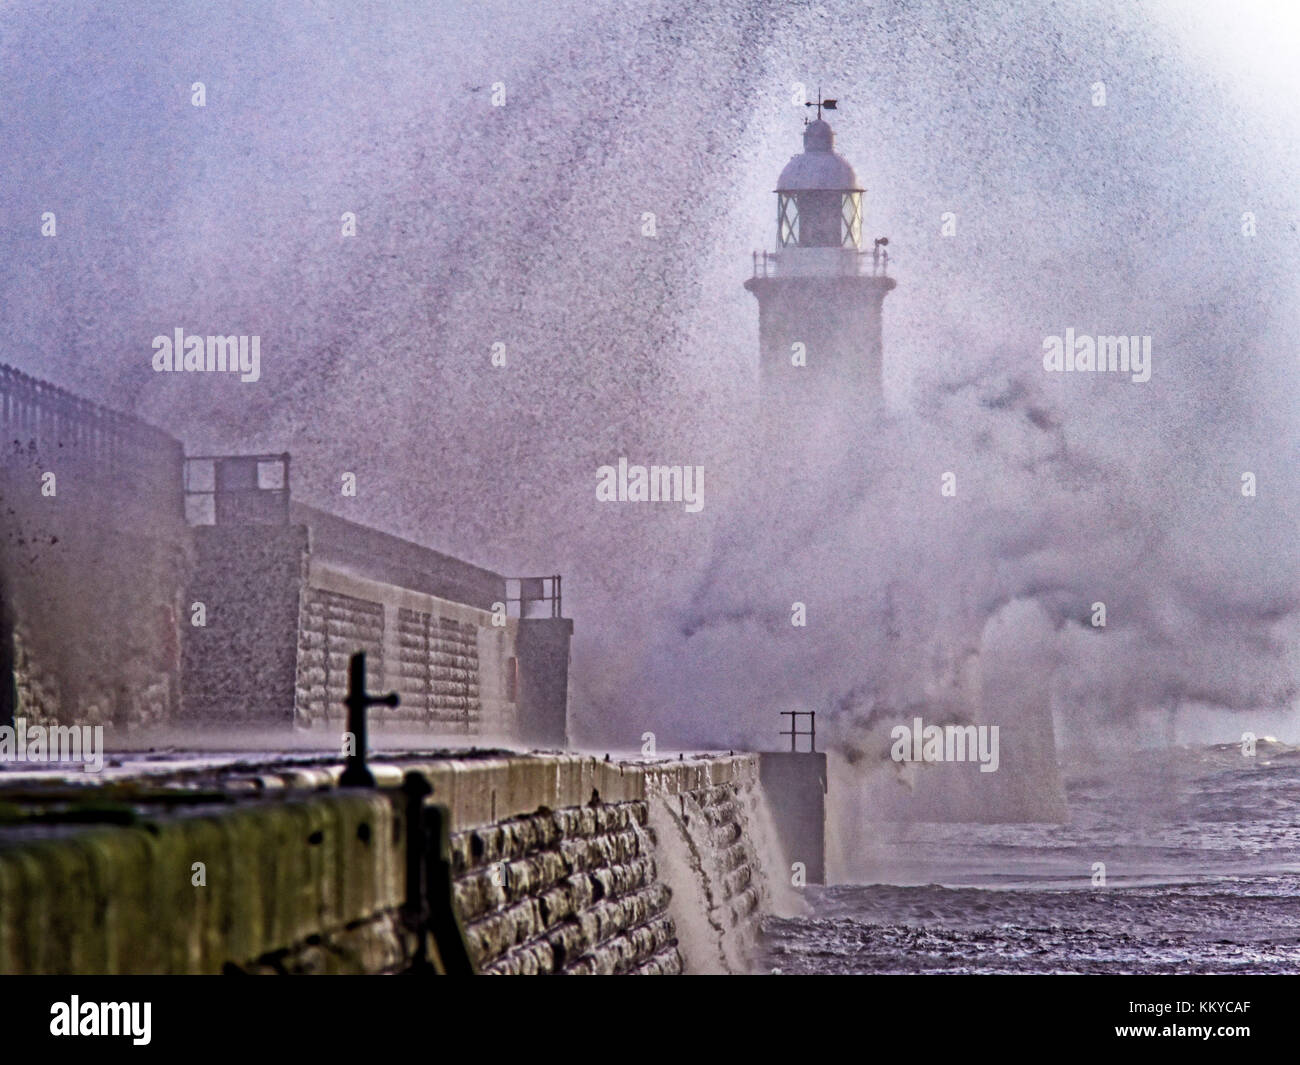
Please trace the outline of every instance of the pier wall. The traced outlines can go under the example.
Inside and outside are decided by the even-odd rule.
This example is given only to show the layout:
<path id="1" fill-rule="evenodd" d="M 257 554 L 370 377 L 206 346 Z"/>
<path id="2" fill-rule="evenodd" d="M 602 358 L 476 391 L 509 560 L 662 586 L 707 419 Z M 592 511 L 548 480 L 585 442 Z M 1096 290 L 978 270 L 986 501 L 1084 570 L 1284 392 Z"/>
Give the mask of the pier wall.
<path id="1" fill-rule="evenodd" d="M 674 762 L 606 762 L 579 755 L 500 755 L 372 765 L 376 789 L 338 789 L 338 767 L 306 764 L 138 776 L 82 788 L 0 779 L 0 973 L 385 973 L 409 971 L 427 958 L 434 967 L 454 970 L 457 951 L 480 973 L 678 973 L 740 966 L 764 909 L 762 862 L 748 814 L 760 786 L 757 756 L 705 756 Z M 413 784 L 429 794 L 412 800 Z"/>

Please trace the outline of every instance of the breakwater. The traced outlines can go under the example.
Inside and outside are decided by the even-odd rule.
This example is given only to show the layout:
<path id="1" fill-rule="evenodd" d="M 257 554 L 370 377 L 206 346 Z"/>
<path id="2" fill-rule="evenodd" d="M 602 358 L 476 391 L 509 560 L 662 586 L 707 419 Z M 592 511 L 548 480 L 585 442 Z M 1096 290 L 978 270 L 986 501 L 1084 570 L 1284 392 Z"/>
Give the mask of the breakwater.
<path id="1" fill-rule="evenodd" d="M 0 773 L 0 973 L 364 973 L 425 972 L 659 974 L 745 969 L 770 892 L 764 875 L 775 870 L 756 755 L 702 755 L 670 761 L 608 761 L 573 754 L 450 753 L 372 761 L 376 788 L 338 788 L 339 766 L 311 757 L 130 764 L 103 778 Z"/>

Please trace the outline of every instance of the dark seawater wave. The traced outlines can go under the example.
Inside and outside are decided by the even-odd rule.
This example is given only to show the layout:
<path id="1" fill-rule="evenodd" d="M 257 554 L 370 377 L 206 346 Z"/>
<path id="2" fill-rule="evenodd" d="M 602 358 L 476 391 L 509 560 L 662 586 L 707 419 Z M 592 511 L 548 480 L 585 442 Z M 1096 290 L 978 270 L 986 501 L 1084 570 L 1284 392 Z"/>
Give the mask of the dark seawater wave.
<path id="1" fill-rule="evenodd" d="M 1227 747 L 1144 755 L 1101 770 L 1091 765 L 1066 780 L 1072 822 L 1066 825 L 879 825 L 878 848 L 860 858 L 865 883 L 806 889 L 809 915 L 765 921 L 762 966 L 788 973 L 1300 973 L 1300 760 L 1293 749 L 1262 743 L 1255 759 Z M 1106 886 L 1093 884 L 1097 862 L 1105 863 Z"/>

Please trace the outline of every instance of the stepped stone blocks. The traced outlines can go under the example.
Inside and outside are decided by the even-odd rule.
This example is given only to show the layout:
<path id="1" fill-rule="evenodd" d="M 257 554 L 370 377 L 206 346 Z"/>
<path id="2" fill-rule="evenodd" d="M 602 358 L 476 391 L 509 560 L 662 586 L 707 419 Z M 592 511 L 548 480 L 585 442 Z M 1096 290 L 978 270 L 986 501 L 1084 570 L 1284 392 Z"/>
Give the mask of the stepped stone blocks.
<path id="1" fill-rule="evenodd" d="M 305 725 L 326 724 L 341 727 L 347 717 L 342 701 L 347 693 L 349 657 L 356 651 L 366 652 L 368 675 L 382 677 L 384 664 L 384 610 L 380 604 L 355 597 L 310 587 L 303 591 L 299 632 L 296 693 L 298 722 Z"/>
<path id="2" fill-rule="evenodd" d="M 466 928 L 471 954 L 485 973 L 676 973 L 684 967 L 669 906 L 672 893 L 657 850 L 645 800 L 548 811 L 456 834 L 452 838 L 456 905 Z M 706 823 L 690 831 L 711 912 L 707 915 L 722 935 L 735 934 L 743 949 L 752 945 L 761 916 L 762 890 L 758 858 L 747 833 L 735 783 L 678 794 Z M 669 869 L 672 878 L 698 875 L 694 868 Z"/>
<path id="3" fill-rule="evenodd" d="M 476 734 L 481 730 L 481 709 L 479 699 L 479 667 L 477 627 L 448 617 L 437 617 L 426 612 L 400 608 L 398 612 L 400 652 L 400 691 L 404 693 L 402 704 L 386 716 L 387 720 L 408 720 L 415 724 L 435 727 L 438 732 Z"/>
<path id="4" fill-rule="evenodd" d="M 355 650 L 366 651 L 368 683 L 373 690 L 396 690 L 401 700 L 397 708 L 375 707 L 370 711 L 370 726 L 408 734 L 509 736 L 515 731 L 516 706 L 507 689 L 506 674 L 515 649 L 516 618 L 494 627 L 491 612 L 335 570 L 313 557 L 302 593 L 297 656 L 296 721 L 300 727 L 341 729 L 346 717 L 342 702 L 346 692 L 348 659 Z"/>
<path id="5" fill-rule="evenodd" d="M 717 787 L 691 796 L 709 823 L 707 839 L 709 854 L 713 862 L 715 875 L 722 885 L 718 903 L 729 928 L 743 928 L 748 937 L 759 914 L 762 890 L 758 875 L 758 861 L 744 824 L 744 816 L 735 789 L 731 787 Z"/>

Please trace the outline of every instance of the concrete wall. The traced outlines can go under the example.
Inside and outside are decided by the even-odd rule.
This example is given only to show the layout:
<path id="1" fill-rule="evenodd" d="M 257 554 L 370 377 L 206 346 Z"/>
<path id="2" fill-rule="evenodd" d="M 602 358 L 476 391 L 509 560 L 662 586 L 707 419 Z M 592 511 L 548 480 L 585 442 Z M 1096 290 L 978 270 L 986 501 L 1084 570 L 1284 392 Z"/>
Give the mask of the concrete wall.
<path id="1" fill-rule="evenodd" d="M 394 833 L 395 808 L 383 795 L 337 795 L 280 802 L 255 802 L 238 809 L 191 810 L 142 816 L 138 824 L 48 834 L 36 826 L 10 828 L 0 851 L 0 973 L 219 973 L 231 966 L 271 965 L 289 947 L 321 948 L 320 971 L 381 971 L 397 949 L 375 937 L 374 948 L 351 957 L 331 946 L 356 919 L 393 913 L 402 898 L 404 868 Z M 195 886 L 195 862 L 203 863 L 206 885 Z"/>
<path id="2" fill-rule="evenodd" d="M 307 529 L 292 525 L 199 526 L 193 529 L 195 562 L 186 579 L 183 632 L 183 675 L 185 683 L 182 721 L 193 728 L 250 725 L 288 727 L 292 726 L 298 659 L 298 634 L 301 588 L 307 564 Z M 195 604 L 203 604 L 204 626 L 193 625 Z"/>
<path id="3" fill-rule="evenodd" d="M 504 602 L 506 595 L 505 578 L 489 570 L 317 509 L 295 502 L 290 506 L 290 521 L 311 528 L 313 558 L 319 565 L 381 583 L 407 589 L 440 599 L 472 606 L 489 612 L 495 602 Z"/>
<path id="4" fill-rule="evenodd" d="M 406 795 L 395 787 L 407 773 L 417 772 L 449 814 L 450 895 L 473 961 L 485 973 L 677 973 L 693 954 L 678 943 L 683 900 L 704 899 L 698 919 L 719 932 L 753 930 L 760 904 L 758 860 L 745 828 L 743 793 L 758 784 L 757 758 L 748 755 L 670 763 L 608 763 L 575 756 L 513 756 L 374 766 L 379 790 L 329 791 L 339 767 L 263 767 L 122 780 L 82 790 L 70 807 L 68 786 L 0 788 L 0 973 L 398 972 L 410 966 L 421 940 L 406 919 L 409 826 Z M 700 811 L 692 840 L 708 873 L 702 887 L 690 881 L 702 874 L 677 861 L 649 823 L 652 803 Z M 204 885 L 196 885 L 196 862 L 203 863 Z"/>
<path id="5" fill-rule="evenodd" d="M 563 748 L 567 746 L 568 679 L 573 621 L 562 618 L 537 618 L 520 620 L 517 639 L 519 711 L 517 732 L 521 740 L 541 746 Z"/>
<path id="6" fill-rule="evenodd" d="M 828 788 L 827 754 L 820 752 L 765 752 L 760 755 L 762 786 L 769 799 L 786 869 L 799 862 L 805 867 L 806 883 L 826 884 L 825 853 L 826 796 Z"/>
<path id="7" fill-rule="evenodd" d="M 0 612 L 0 636 L 13 679 L 14 713 L 31 721 L 138 726 L 169 720 L 177 712 L 180 697 L 179 594 L 189 562 L 189 541 L 181 501 L 181 446 L 176 440 L 142 422 L 97 406 L 5 366 L 0 366 L 0 586 L 6 601 Z"/>

